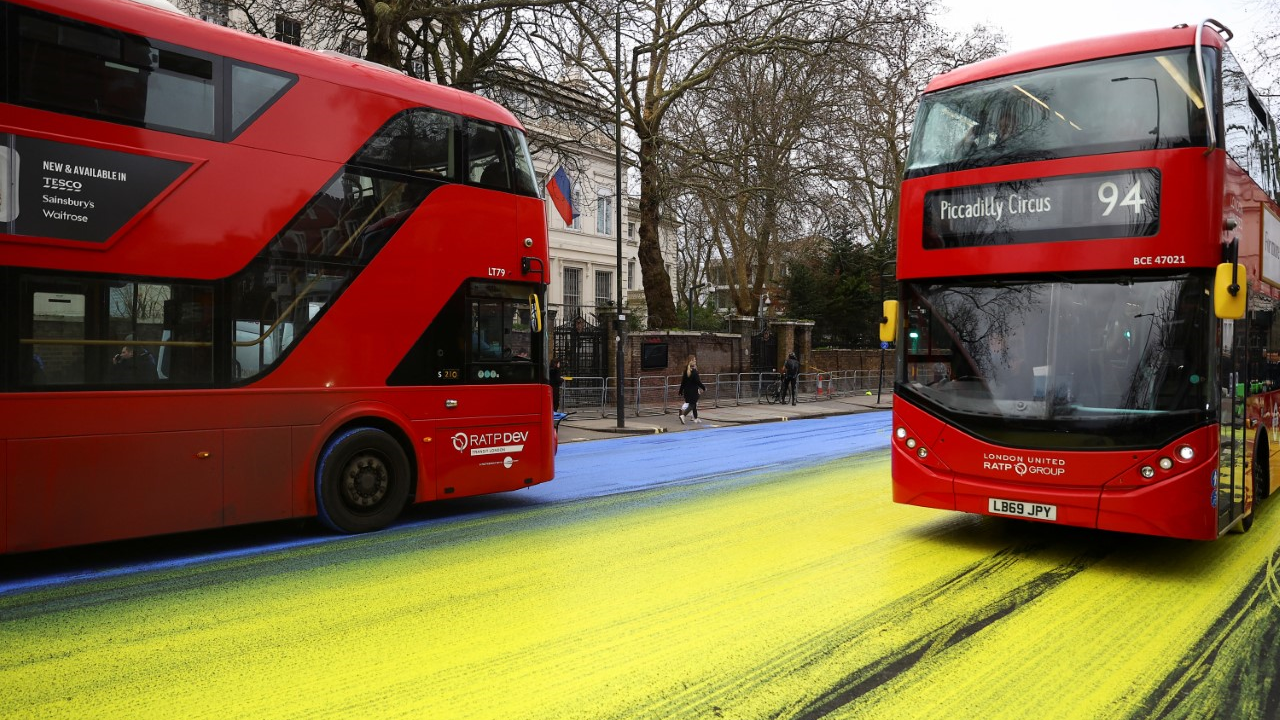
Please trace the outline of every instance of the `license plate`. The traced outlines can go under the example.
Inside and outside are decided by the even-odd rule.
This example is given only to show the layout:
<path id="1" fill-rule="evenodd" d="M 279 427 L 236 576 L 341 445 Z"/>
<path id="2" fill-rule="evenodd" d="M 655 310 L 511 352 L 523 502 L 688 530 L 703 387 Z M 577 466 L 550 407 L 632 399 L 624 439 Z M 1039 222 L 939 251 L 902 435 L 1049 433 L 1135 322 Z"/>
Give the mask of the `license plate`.
<path id="1" fill-rule="evenodd" d="M 989 513 L 1044 520 L 1056 521 L 1057 510 L 1055 505 L 1051 505 L 1036 503 L 989 498 Z"/>

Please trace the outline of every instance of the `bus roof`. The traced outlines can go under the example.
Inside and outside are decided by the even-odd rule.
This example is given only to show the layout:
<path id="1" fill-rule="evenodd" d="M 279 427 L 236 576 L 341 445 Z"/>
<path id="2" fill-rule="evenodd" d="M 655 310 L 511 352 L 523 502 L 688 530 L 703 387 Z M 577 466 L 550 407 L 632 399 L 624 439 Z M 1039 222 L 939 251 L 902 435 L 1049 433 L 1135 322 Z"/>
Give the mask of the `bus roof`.
<path id="1" fill-rule="evenodd" d="M 1176 47 L 1189 47 L 1195 44 L 1196 25 L 1179 25 L 1166 29 L 1135 32 L 1068 42 L 1001 56 L 962 67 L 936 77 L 927 85 L 925 92 L 932 92 L 983 80 L 1044 68 L 1101 58 L 1153 51 Z M 1212 47 L 1222 47 L 1224 42 L 1212 25 L 1207 25 L 1201 44 Z"/>
<path id="2" fill-rule="evenodd" d="M 317 52 L 227 28 L 155 6 L 129 0 L 10 0 L 16 4 L 138 34 L 208 52 L 345 86 L 357 87 L 425 106 L 524 129 L 511 112 L 495 102 L 471 93 L 409 77 L 392 69 L 355 58 Z"/>

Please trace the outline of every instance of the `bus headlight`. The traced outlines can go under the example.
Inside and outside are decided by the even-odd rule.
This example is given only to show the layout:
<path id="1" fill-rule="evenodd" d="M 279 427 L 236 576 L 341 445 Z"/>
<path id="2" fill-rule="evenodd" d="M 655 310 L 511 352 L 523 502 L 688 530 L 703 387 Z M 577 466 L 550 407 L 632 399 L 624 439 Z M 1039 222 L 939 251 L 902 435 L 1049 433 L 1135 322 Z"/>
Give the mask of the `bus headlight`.
<path id="1" fill-rule="evenodd" d="M 908 438 L 905 443 L 908 448 L 913 449 L 916 447 L 917 443 L 914 438 Z"/>
<path id="2" fill-rule="evenodd" d="M 907 433 L 906 429 L 903 427 L 898 427 L 895 433 L 898 438 L 901 439 L 905 438 Z"/>
<path id="3" fill-rule="evenodd" d="M 1184 461 L 1189 461 L 1193 459 L 1195 455 L 1193 448 L 1188 445 L 1181 445 L 1176 450 L 1177 456 Z"/>
<path id="4" fill-rule="evenodd" d="M 1168 471 L 1173 467 L 1173 462 L 1171 458 L 1165 457 L 1161 457 L 1158 462 L 1159 467 L 1163 470 Z"/>
<path id="5" fill-rule="evenodd" d="M 927 448 L 920 446 L 917 452 L 918 457 L 922 459 L 926 458 L 928 454 Z"/>
<path id="6" fill-rule="evenodd" d="M 1151 466 L 1147 465 L 1148 466 L 1142 466 L 1139 471 L 1143 478 L 1150 479 L 1154 477 L 1155 471 Z"/>

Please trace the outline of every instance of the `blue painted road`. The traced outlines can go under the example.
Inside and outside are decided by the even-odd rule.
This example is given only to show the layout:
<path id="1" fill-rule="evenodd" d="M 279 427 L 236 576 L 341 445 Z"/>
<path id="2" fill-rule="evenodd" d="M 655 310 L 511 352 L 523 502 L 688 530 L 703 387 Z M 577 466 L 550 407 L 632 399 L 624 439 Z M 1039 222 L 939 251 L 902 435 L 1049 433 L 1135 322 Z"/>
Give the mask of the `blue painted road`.
<path id="1" fill-rule="evenodd" d="M 640 490 L 660 485 L 691 482 L 758 471 L 785 469 L 823 463 L 834 459 L 868 451 L 888 450 L 892 415 L 888 410 L 868 413 L 717 428 L 566 444 L 558 449 L 556 480 L 518 492 L 522 496 L 532 495 L 547 503 Z"/>

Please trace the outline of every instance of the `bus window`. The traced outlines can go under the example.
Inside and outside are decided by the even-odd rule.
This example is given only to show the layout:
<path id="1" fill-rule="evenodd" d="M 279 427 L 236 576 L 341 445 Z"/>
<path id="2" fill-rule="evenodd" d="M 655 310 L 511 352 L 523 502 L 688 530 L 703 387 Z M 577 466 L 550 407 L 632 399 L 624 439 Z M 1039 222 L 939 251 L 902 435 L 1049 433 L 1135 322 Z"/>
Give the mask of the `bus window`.
<path id="1" fill-rule="evenodd" d="M 502 130 L 507 139 L 509 146 L 513 149 L 514 190 L 519 193 L 532 196 L 538 196 L 538 188 L 535 179 L 535 173 L 524 134 L 512 127 L 502 126 Z"/>
<path id="2" fill-rule="evenodd" d="M 488 187 L 509 190 L 511 186 L 503 140 L 496 125 L 475 121 L 469 121 L 466 126 L 467 140 L 467 180 Z"/>
<path id="3" fill-rule="evenodd" d="M 232 64 L 231 75 L 231 135 L 237 134 L 296 81 L 296 77 L 286 74 L 237 63 Z"/>
<path id="4" fill-rule="evenodd" d="M 18 375 L 22 387 L 71 388 L 100 385 L 137 386 L 165 382 L 177 384 L 207 384 L 212 381 L 211 346 L 212 289 L 208 286 L 186 283 L 168 283 L 100 278 L 21 277 L 22 305 L 19 360 L 26 358 L 29 370 Z"/>
<path id="5" fill-rule="evenodd" d="M 1204 118 L 1205 100 L 1189 79 L 1198 76 L 1192 50 L 1183 49 L 1105 59 L 988 80 L 926 94 L 922 100 L 907 164 L 907 178 L 965 168 L 984 167 L 1057 158 L 1208 144 Z"/>
<path id="6" fill-rule="evenodd" d="M 55 110 L 108 121 L 174 131 L 201 137 L 213 137 L 216 129 L 214 107 L 214 58 L 127 33 L 25 10 L 18 17 L 18 68 L 15 101 L 24 105 Z"/>
<path id="7" fill-rule="evenodd" d="M 423 109 L 413 109 L 404 112 L 389 121 L 353 158 L 352 164 L 395 171 L 442 180 L 458 180 L 456 155 L 459 118 L 447 113 Z"/>

